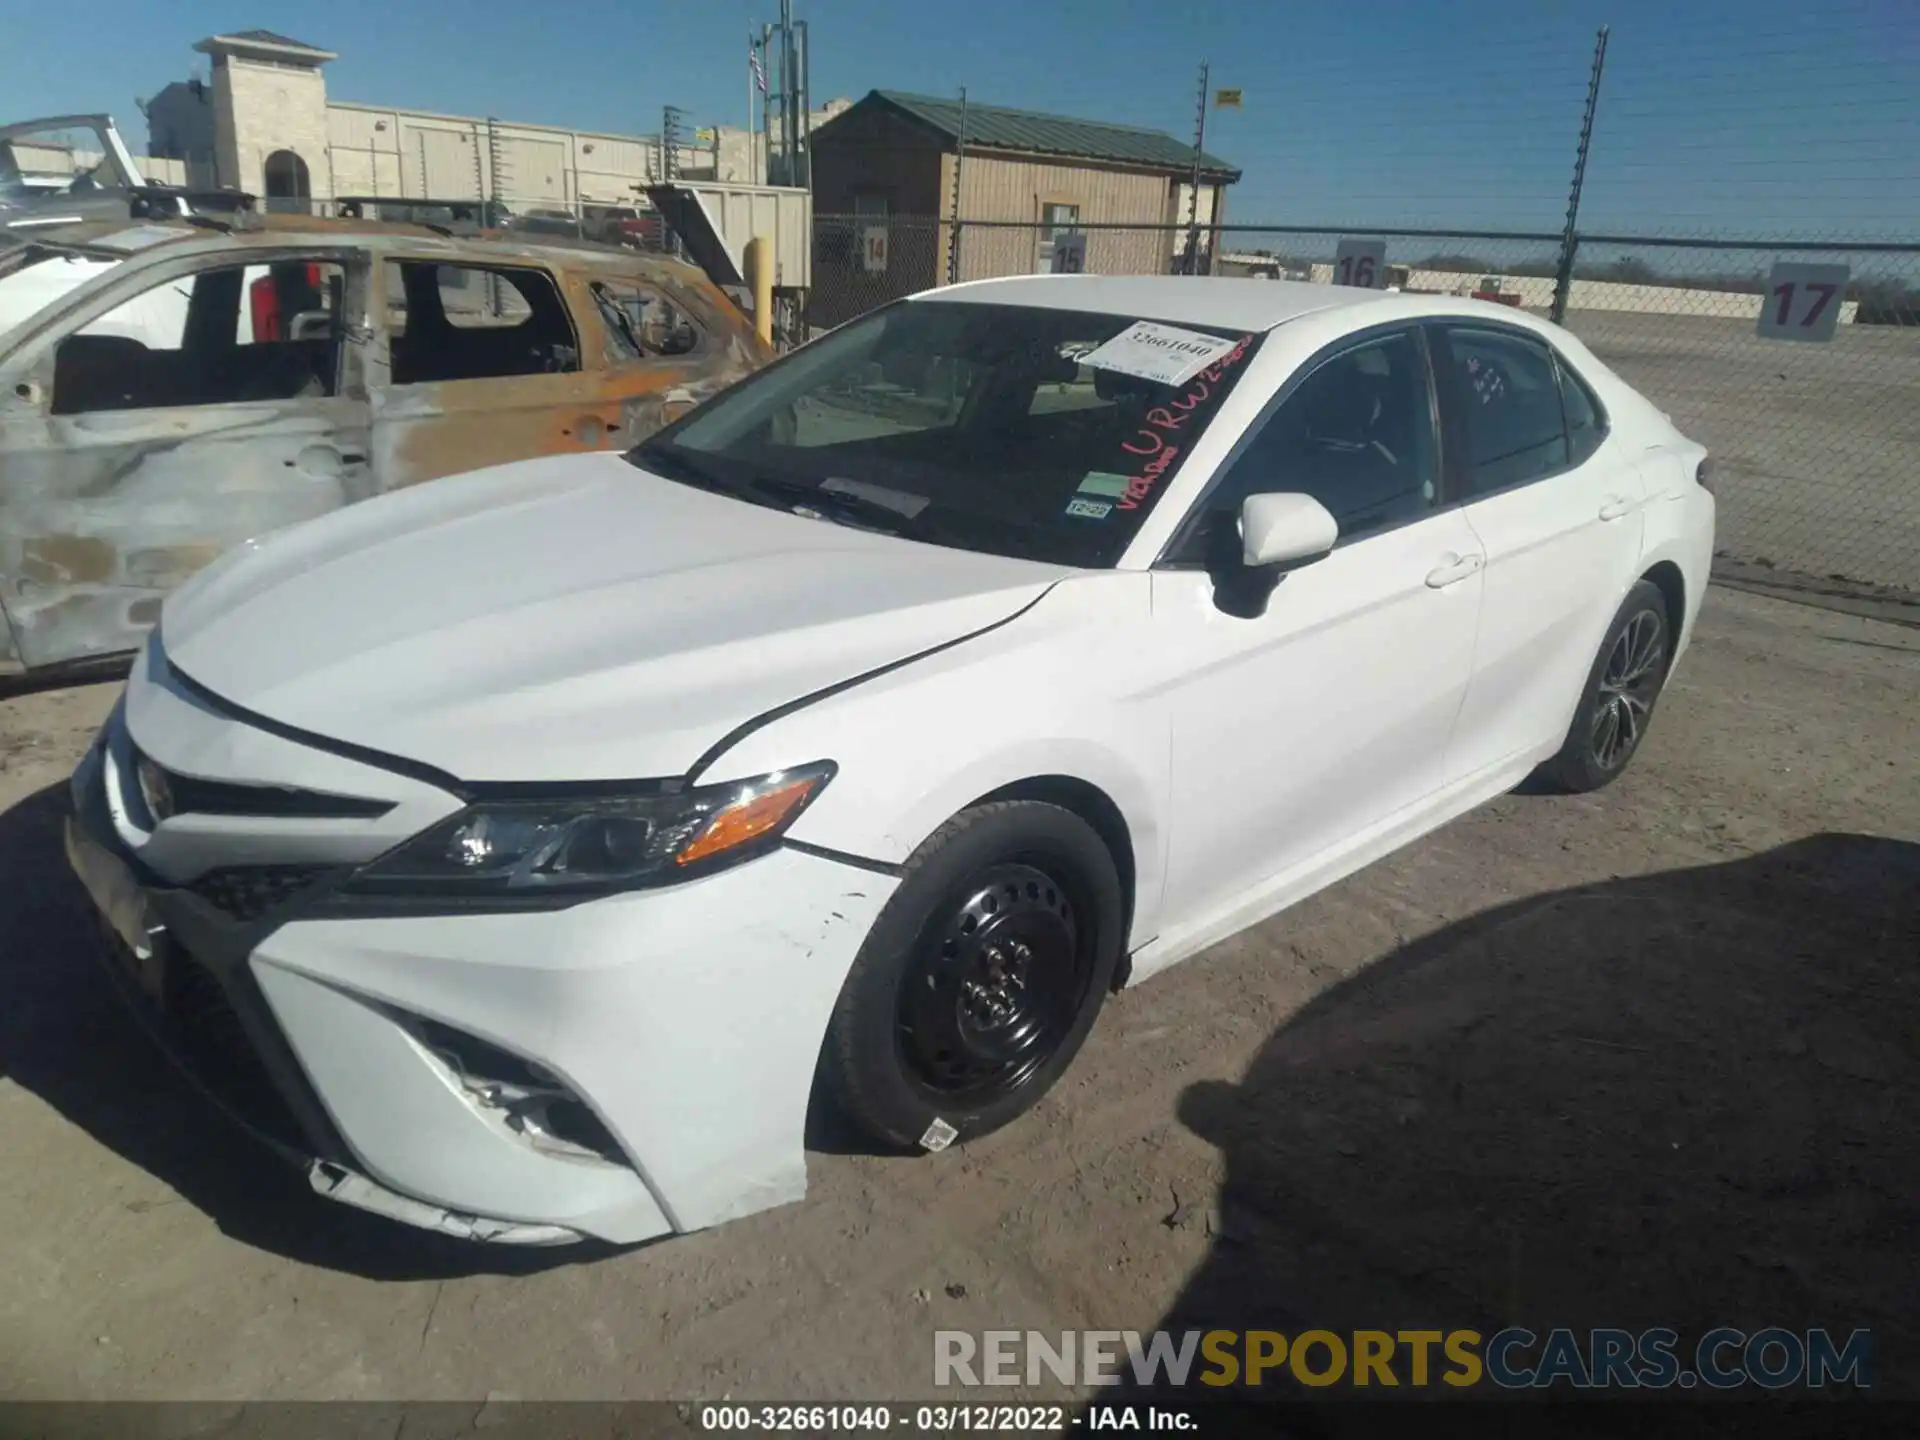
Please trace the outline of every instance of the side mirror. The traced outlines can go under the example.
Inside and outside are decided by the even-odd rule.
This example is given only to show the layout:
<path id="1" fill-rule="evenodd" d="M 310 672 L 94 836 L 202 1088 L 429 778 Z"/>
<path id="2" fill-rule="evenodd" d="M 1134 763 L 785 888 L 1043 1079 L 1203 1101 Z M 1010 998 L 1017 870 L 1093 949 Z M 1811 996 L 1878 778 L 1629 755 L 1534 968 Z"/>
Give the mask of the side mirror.
<path id="1" fill-rule="evenodd" d="M 1300 493 L 1255 493 L 1243 499 L 1239 524 L 1244 564 L 1250 567 L 1291 566 L 1326 555 L 1338 540 L 1339 525 L 1330 512 L 1314 497 Z"/>
<path id="2" fill-rule="evenodd" d="M 1245 497 L 1238 516 L 1229 511 L 1216 512 L 1208 537 L 1208 571 L 1213 583 L 1215 605 L 1224 613 L 1241 618 L 1256 618 L 1263 613 L 1284 572 L 1323 557 L 1334 546 L 1339 534 L 1338 523 L 1319 501 L 1302 493 L 1259 493 Z"/>

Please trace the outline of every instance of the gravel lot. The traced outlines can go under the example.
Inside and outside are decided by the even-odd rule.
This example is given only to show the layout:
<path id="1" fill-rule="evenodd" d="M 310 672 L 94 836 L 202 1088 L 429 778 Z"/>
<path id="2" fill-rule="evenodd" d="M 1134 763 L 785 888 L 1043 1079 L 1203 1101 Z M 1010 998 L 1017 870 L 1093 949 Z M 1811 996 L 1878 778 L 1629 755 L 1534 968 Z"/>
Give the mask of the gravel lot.
<path id="1" fill-rule="evenodd" d="M 1836 575 L 1920 592 L 1920 359 L 1920 327 L 1842 325 L 1829 345 L 1759 340 L 1750 321 L 1590 310 L 1568 312 L 1568 327 L 1641 393 L 1657 398 L 1684 431 L 1711 449 L 1720 468 L 1719 544 L 1728 555 L 1823 577 Z"/>
<path id="2" fill-rule="evenodd" d="M 57 852 L 61 782 L 114 697 L 108 685 L 0 700 L 0 1155 L 0 1210 L 10 1278 L 0 1296 L 0 1398 L 873 1398 L 929 1395 L 934 1328 L 1138 1329 L 1210 1315 L 1244 1326 L 1608 1325 L 1872 1327 L 1877 1391 L 1920 1396 L 1912 1283 L 1920 1262 L 1920 901 L 1920 631 L 1716 590 L 1637 767 L 1614 789 L 1586 799 L 1511 796 L 1111 1004 L 1074 1071 L 1034 1116 L 961 1152 L 914 1160 L 854 1154 L 822 1119 L 807 1202 L 694 1236 L 615 1254 L 495 1251 L 417 1233 L 317 1201 L 183 1089 L 95 978 L 82 899 Z"/>

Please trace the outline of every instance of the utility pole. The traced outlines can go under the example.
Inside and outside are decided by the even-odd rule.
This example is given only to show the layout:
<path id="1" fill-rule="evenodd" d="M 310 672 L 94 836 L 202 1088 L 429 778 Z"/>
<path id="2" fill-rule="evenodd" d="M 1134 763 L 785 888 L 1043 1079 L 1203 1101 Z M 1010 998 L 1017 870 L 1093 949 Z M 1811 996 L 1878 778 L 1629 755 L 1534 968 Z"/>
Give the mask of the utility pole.
<path id="1" fill-rule="evenodd" d="M 1578 244 L 1577 217 L 1611 27 L 1602 24 L 1597 33 L 1596 44 L 1584 110 L 1549 318 L 1556 324 L 1563 322 L 1569 299 Z"/>
<path id="2" fill-rule="evenodd" d="M 1199 231 L 1198 208 L 1208 90 L 1210 63 L 1204 59 L 1200 65 L 1196 118 L 1196 136 L 1194 146 L 1189 203 L 1189 227 L 1187 253 L 1187 273 L 1199 274 L 1198 255 L 1198 241 Z"/>

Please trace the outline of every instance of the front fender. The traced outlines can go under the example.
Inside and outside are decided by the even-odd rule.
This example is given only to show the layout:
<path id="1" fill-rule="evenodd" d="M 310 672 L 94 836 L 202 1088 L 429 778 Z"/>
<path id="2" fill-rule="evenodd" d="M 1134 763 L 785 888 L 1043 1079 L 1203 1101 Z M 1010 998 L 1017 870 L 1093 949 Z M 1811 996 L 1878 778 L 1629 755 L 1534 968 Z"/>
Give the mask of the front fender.
<path id="1" fill-rule="evenodd" d="M 717 760 L 702 782 L 755 776 L 808 760 L 833 759 L 840 773 L 793 827 L 791 839 L 889 865 L 899 865 L 951 816 L 987 794 L 1038 777 L 1065 776 L 1091 785 L 1107 795 L 1128 826 L 1135 883 L 1132 931 L 1135 945 L 1157 932 L 1167 836 L 1163 807 L 1169 790 L 1170 720 L 1154 668 L 1139 652 L 1150 600 L 1144 574 L 1107 573 L 1063 583 L 1019 619 L 958 646 L 786 715 L 751 733 Z"/>

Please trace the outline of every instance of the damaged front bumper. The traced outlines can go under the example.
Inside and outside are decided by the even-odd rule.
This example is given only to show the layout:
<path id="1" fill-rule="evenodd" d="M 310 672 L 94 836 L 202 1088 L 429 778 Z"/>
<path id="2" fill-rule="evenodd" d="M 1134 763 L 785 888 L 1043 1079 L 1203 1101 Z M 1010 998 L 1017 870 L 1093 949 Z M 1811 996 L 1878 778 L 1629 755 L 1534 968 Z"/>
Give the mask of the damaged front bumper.
<path id="1" fill-rule="evenodd" d="M 202 1091 L 308 1177 L 316 1193 L 414 1225 L 479 1241 L 545 1245 L 592 1237 L 620 1244 L 692 1230 L 801 1198 L 806 1187 L 803 1136 L 812 1077 L 833 1002 L 862 940 L 897 880 L 791 848 L 684 885 L 536 912 L 428 913 L 343 907 L 328 876 L 295 881 L 289 894 L 236 903 L 235 864 L 171 880 L 146 865 L 123 812 L 133 740 L 165 766 L 171 730 L 116 714 L 74 776 L 67 853 L 105 921 L 107 970 L 146 1027 Z M 260 847 L 222 841 L 227 858 L 258 855 Z"/>
<path id="2" fill-rule="evenodd" d="M 141 875 L 131 857 L 100 841 L 101 826 L 84 823 L 85 811 L 98 805 L 99 756 L 95 751 L 76 774 L 73 785 L 74 810 L 65 821 L 65 847 L 70 866 L 93 900 L 100 923 L 94 949 L 104 974 L 134 1020 L 190 1086 L 282 1161 L 303 1171 L 316 1194 L 405 1223 L 465 1239 L 528 1245 L 566 1244 L 586 1238 L 579 1230 L 553 1224 L 531 1224 L 462 1213 L 385 1188 L 350 1166 L 348 1152 L 302 1077 L 285 1069 L 292 1059 L 277 1048 L 253 986 L 180 953 L 162 915 L 184 901 L 150 875 Z"/>

